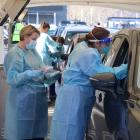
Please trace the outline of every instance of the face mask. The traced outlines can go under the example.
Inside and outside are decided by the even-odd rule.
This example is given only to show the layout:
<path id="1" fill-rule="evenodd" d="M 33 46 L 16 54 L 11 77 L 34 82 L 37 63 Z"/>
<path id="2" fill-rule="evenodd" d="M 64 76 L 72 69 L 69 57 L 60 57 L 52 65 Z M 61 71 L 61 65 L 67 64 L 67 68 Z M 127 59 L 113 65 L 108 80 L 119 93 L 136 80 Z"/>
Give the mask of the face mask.
<path id="1" fill-rule="evenodd" d="M 26 48 L 29 49 L 34 49 L 36 45 L 36 41 L 32 40 L 31 42 L 30 40 L 30 43 L 26 45 Z"/>
<path id="2" fill-rule="evenodd" d="M 105 53 L 103 54 L 107 55 L 111 47 L 112 46 L 105 46 L 107 47 L 103 47 L 101 51 L 103 52 L 101 53 Z"/>

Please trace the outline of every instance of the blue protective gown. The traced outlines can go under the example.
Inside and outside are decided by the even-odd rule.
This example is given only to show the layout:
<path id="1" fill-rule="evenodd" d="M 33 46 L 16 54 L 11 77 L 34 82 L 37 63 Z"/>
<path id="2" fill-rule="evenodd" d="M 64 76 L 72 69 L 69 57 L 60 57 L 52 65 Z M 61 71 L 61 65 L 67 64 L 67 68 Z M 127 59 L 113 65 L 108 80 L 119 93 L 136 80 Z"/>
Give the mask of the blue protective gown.
<path id="1" fill-rule="evenodd" d="M 41 33 L 41 34 L 37 41 L 36 49 L 39 54 L 41 57 L 43 61 L 46 65 L 50 65 L 51 67 L 54 57 L 52 57 L 50 52 L 54 53 L 56 52 L 60 52 L 61 54 L 61 50 L 62 46 L 58 43 L 52 40 L 52 39 L 49 35 L 45 33 Z M 63 49 L 62 50 L 63 52 Z"/>
<path id="2" fill-rule="evenodd" d="M 48 113 L 47 100 L 45 88 L 43 81 L 43 77 L 42 75 L 33 79 L 31 77 L 27 76 L 27 72 L 30 70 L 38 69 L 42 67 L 44 65 L 40 57 L 35 50 L 31 50 L 21 49 L 19 47 L 15 46 L 10 50 L 8 54 L 5 58 L 4 66 L 8 84 L 9 86 L 9 92 L 7 95 L 6 107 L 5 134 L 6 140 L 19 140 L 35 138 L 46 137 L 47 135 L 47 127 Z M 35 74 L 32 71 L 31 74 Z"/>
<path id="3" fill-rule="evenodd" d="M 71 54 L 70 54 L 66 68 L 66 69 L 63 74 L 63 78 L 64 82 L 63 86 L 60 89 L 58 96 L 56 100 L 55 109 L 52 121 L 51 134 L 51 140 L 84 140 L 84 136 L 85 132 L 91 113 L 95 100 L 95 93 L 93 87 L 90 82 L 89 77 L 94 75 L 98 73 L 109 72 L 116 74 L 116 76 L 121 77 L 122 77 L 126 76 L 126 72 L 127 72 L 125 65 L 115 68 L 104 66 L 102 63 L 100 55 L 97 50 L 97 49 L 90 48 L 88 47 L 86 42 L 82 42 L 78 44 L 77 45 Z"/>

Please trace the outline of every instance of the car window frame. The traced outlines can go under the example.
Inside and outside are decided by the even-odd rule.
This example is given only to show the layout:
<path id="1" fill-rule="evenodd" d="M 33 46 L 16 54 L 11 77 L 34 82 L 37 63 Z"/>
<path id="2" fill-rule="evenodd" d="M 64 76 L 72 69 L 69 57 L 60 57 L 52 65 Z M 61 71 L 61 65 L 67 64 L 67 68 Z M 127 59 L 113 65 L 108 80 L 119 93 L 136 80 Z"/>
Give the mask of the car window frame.
<path id="1" fill-rule="evenodd" d="M 120 38 L 121 38 L 121 40 L 119 44 L 118 45 L 117 49 L 113 52 L 112 52 L 114 49 L 114 47 L 110 49 L 112 50 L 109 51 L 108 57 L 107 55 L 107 59 L 105 63 L 106 66 L 112 66 L 113 67 L 115 61 L 118 53 L 126 37 L 128 41 L 128 36 L 119 34 L 120 35 L 115 35 L 117 36 L 113 37 L 112 45 L 114 43 L 115 39 Z M 109 57 L 112 57 L 110 62 L 107 62 L 110 60 L 107 60 L 111 58 Z"/>
<path id="2" fill-rule="evenodd" d="M 135 94 L 138 94 L 140 97 L 140 87 L 138 87 L 137 82 L 138 74 L 138 70 L 140 66 L 139 67 L 140 63 L 140 31 L 137 32 L 137 38 L 138 36 L 137 40 L 136 53 L 135 62 L 134 75 L 134 84 Z"/>
<path id="3" fill-rule="evenodd" d="M 135 94 L 135 86 L 134 88 L 135 80 L 135 76 L 134 78 L 135 74 L 135 65 L 136 55 L 137 41 L 137 35 L 138 37 L 137 32 L 138 31 L 134 30 L 129 33 L 130 34 L 129 37 L 130 44 L 128 58 L 128 86 L 127 90 L 128 92 L 131 96 L 133 99 L 133 95 Z"/>

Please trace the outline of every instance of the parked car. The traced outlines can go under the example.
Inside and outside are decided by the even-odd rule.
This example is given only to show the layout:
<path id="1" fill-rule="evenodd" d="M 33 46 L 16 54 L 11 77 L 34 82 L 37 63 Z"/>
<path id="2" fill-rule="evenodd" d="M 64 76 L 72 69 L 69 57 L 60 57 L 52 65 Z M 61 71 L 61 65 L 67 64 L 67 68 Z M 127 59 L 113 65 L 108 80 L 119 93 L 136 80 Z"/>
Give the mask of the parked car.
<path id="1" fill-rule="evenodd" d="M 57 36 L 61 36 L 61 35 L 64 30 L 66 26 L 80 25 L 86 25 L 86 22 L 78 20 L 74 20 L 68 21 L 69 20 L 65 21 L 61 21 L 59 24 L 58 29 L 56 35 Z"/>
<path id="2" fill-rule="evenodd" d="M 55 25 L 54 24 L 50 24 L 50 28 L 48 32 L 49 35 L 52 36 L 56 36 L 57 31 L 58 27 Z"/>
<path id="3" fill-rule="evenodd" d="M 103 74 L 99 74 L 91 78 L 91 82 L 92 82 L 94 87 L 96 90 L 96 103 L 94 107 L 92 112 L 91 119 L 88 129 L 87 128 L 86 140 L 138 140 L 140 139 L 140 29 L 127 29 L 119 31 L 113 38 L 112 48 L 109 53 L 105 62 L 105 65 L 109 66 L 114 67 L 120 66 L 123 62 L 128 64 L 128 73 L 127 78 L 126 78 L 122 80 L 116 80 L 116 79 L 113 75 L 109 73 Z M 126 110 L 125 114 L 121 116 L 120 114 L 116 113 L 115 112 L 115 107 L 114 110 L 114 114 L 111 116 L 106 116 L 111 113 L 109 111 L 106 113 L 105 112 L 106 109 L 105 106 L 106 101 L 105 100 L 107 96 L 111 96 L 110 101 L 115 99 L 115 98 L 124 105 L 125 103 Z M 129 130 L 127 139 L 123 136 L 122 139 L 121 137 L 116 135 L 119 130 L 118 125 L 114 124 L 117 118 L 120 117 L 119 119 L 127 123 L 128 120 L 128 128 Z M 114 119 L 114 123 L 110 124 L 110 120 L 107 118 L 110 117 L 110 119 Z M 119 112 L 122 113 L 124 112 Z"/>
<path id="4" fill-rule="evenodd" d="M 117 33 L 117 32 L 121 30 L 119 29 L 107 28 L 105 29 L 109 30 L 111 35 L 113 35 Z"/>
<path id="5" fill-rule="evenodd" d="M 86 25 L 86 22 L 78 20 L 73 20 L 72 19 L 71 24 L 77 24 L 82 25 Z"/>
<path id="6" fill-rule="evenodd" d="M 66 26 L 70 25 L 72 23 L 68 20 L 64 20 L 66 21 L 62 21 L 59 23 L 57 31 L 56 36 L 61 36 L 62 33 Z"/>
<path id="7" fill-rule="evenodd" d="M 66 54 L 69 44 L 70 46 L 71 40 L 72 42 L 72 37 L 77 34 L 84 34 L 90 32 L 92 30 L 89 26 L 83 25 L 70 25 L 66 27 L 65 28 L 61 35 L 65 40 L 64 46 L 65 52 Z"/>

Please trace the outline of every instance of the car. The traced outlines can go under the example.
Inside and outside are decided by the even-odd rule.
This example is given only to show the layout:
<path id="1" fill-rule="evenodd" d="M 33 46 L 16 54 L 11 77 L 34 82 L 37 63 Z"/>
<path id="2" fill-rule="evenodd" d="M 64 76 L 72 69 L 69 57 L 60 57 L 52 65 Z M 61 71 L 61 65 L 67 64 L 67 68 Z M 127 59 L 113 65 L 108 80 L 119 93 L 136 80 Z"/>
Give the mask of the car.
<path id="1" fill-rule="evenodd" d="M 63 20 L 65 21 L 62 21 L 59 23 L 57 31 L 56 36 L 61 36 L 61 34 L 65 28 L 67 26 L 71 24 L 72 23 L 68 20 Z"/>
<path id="2" fill-rule="evenodd" d="M 68 27 L 67 25 L 61 35 L 64 39 L 65 40 L 64 44 L 64 48 L 65 54 L 67 51 L 68 47 L 70 44 L 72 40 L 72 37 L 77 34 L 85 34 L 91 31 L 92 30 L 89 26 L 85 25 L 69 25 Z"/>
<path id="3" fill-rule="evenodd" d="M 49 35 L 51 36 L 55 36 L 57 32 L 57 28 L 58 29 L 56 25 L 52 24 L 50 24 L 50 28 L 48 32 Z"/>
<path id="4" fill-rule="evenodd" d="M 71 24 L 77 24 L 82 25 L 86 25 L 86 22 L 78 20 L 73 20 L 72 19 Z"/>
<path id="5" fill-rule="evenodd" d="M 128 73 L 127 78 L 126 78 L 122 80 L 116 80 L 116 78 L 110 73 L 108 73 L 98 74 L 93 77 L 90 78 L 92 84 L 96 91 L 96 102 L 93 108 L 89 125 L 87 129 L 86 136 L 86 140 L 139 140 L 140 138 L 140 46 L 140 29 L 126 29 L 119 31 L 113 38 L 112 47 L 105 61 L 105 65 L 109 66 L 114 67 L 120 66 L 121 64 L 126 63 L 128 64 Z M 107 115 L 111 113 L 110 112 L 106 112 L 106 101 L 105 101 L 107 96 L 110 97 L 110 101 L 114 100 L 115 99 L 121 103 L 121 104 L 125 105 L 126 111 L 123 116 L 121 116 L 117 113 L 114 112 L 114 115 L 110 116 Z M 129 129 L 127 138 L 123 136 L 121 139 L 119 135 L 117 135 L 120 128 L 119 129 L 117 125 L 114 124 L 117 122 L 110 123 L 110 120 L 113 119 L 120 118 L 124 123 L 128 122 L 128 129 Z M 120 111 L 120 114 L 124 112 Z M 116 103 L 112 106 L 117 105 Z M 115 109 L 114 107 L 114 111 L 116 111 Z M 107 118 L 110 117 L 110 119 Z"/>
<path id="6" fill-rule="evenodd" d="M 58 24 L 62 26 L 67 26 L 67 25 L 72 23 L 68 20 L 63 20 L 65 21 L 62 21 Z"/>
<path id="7" fill-rule="evenodd" d="M 105 29 L 109 30 L 111 35 L 113 36 L 114 35 L 119 31 L 120 31 L 120 29 L 108 28 Z"/>
<path id="8" fill-rule="evenodd" d="M 61 36 L 61 35 L 64 30 L 66 26 L 79 25 L 86 25 L 86 22 L 78 20 L 74 20 L 68 21 L 69 20 L 65 21 L 61 21 L 59 24 L 58 29 L 56 35 L 57 36 Z"/>

